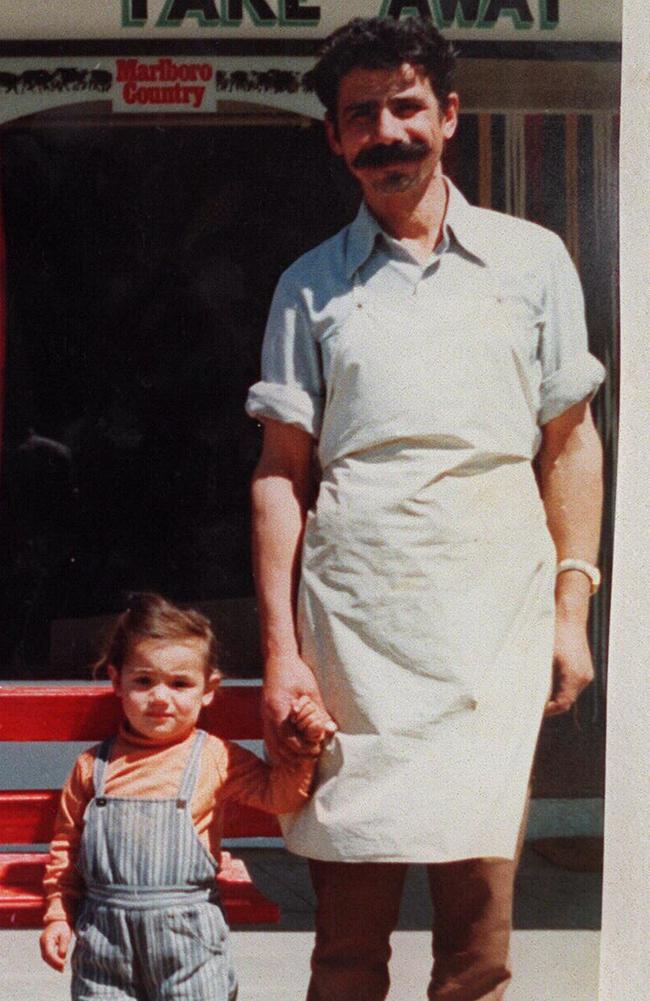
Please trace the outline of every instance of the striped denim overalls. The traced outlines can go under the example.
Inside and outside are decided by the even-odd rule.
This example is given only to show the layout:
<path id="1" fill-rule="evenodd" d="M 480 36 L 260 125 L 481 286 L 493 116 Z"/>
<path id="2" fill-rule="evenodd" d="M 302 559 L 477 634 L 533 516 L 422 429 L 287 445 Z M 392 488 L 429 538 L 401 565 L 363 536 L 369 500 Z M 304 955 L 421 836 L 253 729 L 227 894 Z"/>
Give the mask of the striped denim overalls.
<path id="1" fill-rule="evenodd" d="M 104 795 L 105 774 L 113 740 L 105 741 L 98 750 L 94 766 L 95 795 L 86 808 L 78 864 L 86 885 L 86 893 L 75 928 L 77 939 L 72 961 L 72 1001 L 91 999 L 136 999 L 140 1001 L 235 1001 L 237 988 L 230 955 L 229 931 L 219 904 L 215 881 L 216 863 L 201 843 L 192 822 L 190 806 L 199 770 L 200 757 L 206 734 L 198 730 L 176 799 L 147 799 L 108 797 Z"/>

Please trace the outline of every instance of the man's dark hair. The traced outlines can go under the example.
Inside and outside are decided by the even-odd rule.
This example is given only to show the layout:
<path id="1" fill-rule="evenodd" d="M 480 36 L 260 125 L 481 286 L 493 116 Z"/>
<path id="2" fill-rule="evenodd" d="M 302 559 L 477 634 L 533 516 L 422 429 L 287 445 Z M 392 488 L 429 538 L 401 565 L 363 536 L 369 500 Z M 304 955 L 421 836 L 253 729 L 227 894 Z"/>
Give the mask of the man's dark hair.
<path id="1" fill-rule="evenodd" d="M 325 108 L 329 117 L 335 120 L 340 81 L 354 68 L 375 69 L 392 69 L 406 63 L 423 68 L 442 109 L 447 106 L 448 97 L 453 88 L 453 75 L 456 57 L 452 44 L 445 39 L 430 20 L 412 17 L 402 20 L 375 17 L 353 19 L 330 35 L 322 45 L 316 65 L 305 77 L 309 88 L 314 90 Z"/>

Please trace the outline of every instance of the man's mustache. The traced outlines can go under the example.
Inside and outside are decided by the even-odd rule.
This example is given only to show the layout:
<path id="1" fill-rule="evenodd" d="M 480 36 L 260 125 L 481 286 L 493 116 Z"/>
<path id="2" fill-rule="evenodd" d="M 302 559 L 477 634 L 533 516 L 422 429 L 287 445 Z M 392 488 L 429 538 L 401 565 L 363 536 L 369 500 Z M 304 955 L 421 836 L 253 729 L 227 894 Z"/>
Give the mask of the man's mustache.
<path id="1" fill-rule="evenodd" d="M 397 142 L 387 145 L 381 144 L 361 151 L 351 163 L 355 168 L 371 167 L 381 167 L 395 164 L 413 162 L 423 159 L 429 152 L 429 147 L 427 143 L 421 140 L 416 140 L 412 142 Z"/>

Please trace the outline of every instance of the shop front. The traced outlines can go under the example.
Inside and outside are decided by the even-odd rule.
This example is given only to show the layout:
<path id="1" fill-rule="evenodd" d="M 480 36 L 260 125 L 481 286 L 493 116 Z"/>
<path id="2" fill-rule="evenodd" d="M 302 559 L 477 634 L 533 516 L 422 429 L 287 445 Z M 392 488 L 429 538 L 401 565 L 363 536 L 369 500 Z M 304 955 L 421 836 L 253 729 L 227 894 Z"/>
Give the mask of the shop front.
<path id="1" fill-rule="evenodd" d="M 32 4 L 18 3 L 0 17 L 0 233 L 3 264 L 0 291 L 0 339 L 3 357 L 0 672 L 5 679 L 85 678 L 106 620 L 124 606 L 132 590 L 155 590 L 208 609 L 225 637 L 226 666 L 236 674 L 259 674 L 249 543 L 248 486 L 260 447 L 260 430 L 242 412 L 247 386 L 255 380 L 265 317 L 275 281 L 291 260 L 350 220 L 359 192 L 326 147 L 319 119 L 323 113 L 305 78 L 320 39 L 350 16 L 429 16 L 457 42 L 462 115 L 460 131 L 447 152 L 446 170 L 472 202 L 538 221 L 562 235 L 583 277 L 593 351 L 606 363 L 610 378 L 594 405 L 610 468 L 602 566 L 610 566 L 616 421 L 618 336 L 616 227 L 620 3 L 601 4 L 596 15 L 578 0 L 421 0 L 417 3 L 363 0 L 344 6 L 292 0 L 80 0 L 57 5 L 44 22 Z M 583 710 L 602 732 L 609 583 L 608 572 L 590 626 L 599 676 Z M 581 793 L 597 790 L 601 779 L 585 774 Z"/>

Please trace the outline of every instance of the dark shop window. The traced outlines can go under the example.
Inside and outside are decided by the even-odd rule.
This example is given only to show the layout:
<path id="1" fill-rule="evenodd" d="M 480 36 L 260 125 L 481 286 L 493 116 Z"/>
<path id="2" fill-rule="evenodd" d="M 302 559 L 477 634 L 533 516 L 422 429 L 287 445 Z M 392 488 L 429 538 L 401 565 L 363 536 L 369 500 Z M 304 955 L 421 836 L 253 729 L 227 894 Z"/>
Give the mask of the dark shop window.
<path id="1" fill-rule="evenodd" d="M 107 620 L 126 606 L 129 591 L 151 589 L 206 609 L 216 621 L 226 646 L 226 667 L 239 674 L 256 674 L 259 666 L 249 550 L 249 485 L 262 434 L 243 409 L 247 388 L 258 376 L 260 345 L 270 298 L 280 272 L 299 254 L 341 227 L 353 212 L 358 194 L 326 150 L 320 126 L 105 126 L 52 127 L 12 127 L 0 136 L 1 178 L 7 260 L 7 366 L 1 477 L 0 670 L 4 678 L 85 677 Z M 323 157 L 328 159 L 332 186 L 323 183 Z"/>

